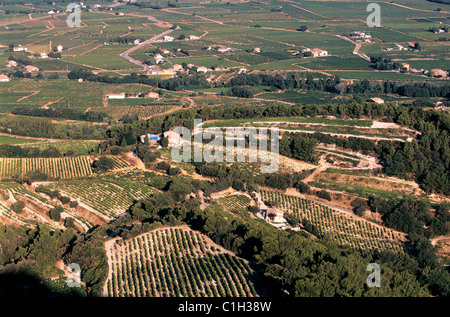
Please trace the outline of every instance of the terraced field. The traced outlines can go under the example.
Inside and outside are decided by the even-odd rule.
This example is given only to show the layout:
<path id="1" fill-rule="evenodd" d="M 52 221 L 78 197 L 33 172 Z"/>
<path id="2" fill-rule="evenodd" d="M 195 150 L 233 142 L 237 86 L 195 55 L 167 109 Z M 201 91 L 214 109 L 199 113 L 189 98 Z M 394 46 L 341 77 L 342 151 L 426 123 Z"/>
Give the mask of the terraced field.
<path id="1" fill-rule="evenodd" d="M 11 178 L 16 174 L 25 175 L 27 172 L 39 170 L 55 178 L 74 178 L 92 175 L 91 163 L 92 165 L 92 158 L 85 156 L 80 156 L 76 157 L 48 158 L 0 158 L 0 178 Z"/>
<path id="2" fill-rule="evenodd" d="M 208 238 L 186 227 L 171 227 L 154 230 L 126 241 L 119 239 L 107 241 L 105 245 L 108 258 L 109 275 L 104 288 L 104 296 L 125 297 L 211 297 L 258 296 L 250 276 L 253 272 L 247 262 L 230 254 L 224 249 L 212 243 Z"/>
<path id="3" fill-rule="evenodd" d="M 71 180 L 56 182 L 46 185 L 59 190 L 65 195 L 74 198 L 108 217 L 113 217 L 126 211 L 128 207 L 132 205 L 135 200 L 147 197 L 153 192 L 152 188 L 143 184 L 118 181 L 90 180 L 79 181 Z"/>
<path id="4" fill-rule="evenodd" d="M 250 206 L 251 200 L 251 199 L 246 196 L 242 195 L 231 195 L 226 197 L 225 197 L 215 200 L 216 203 L 225 210 L 234 213 L 240 213 L 245 212 L 247 211 L 247 207 Z"/>
<path id="5" fill-rule="evenodd" d="M 279 192 L 265 190 L 261 190 L 261 197 L 263 201 L 267 201 L 276 202 L 281 210 L 292 214 L 300 220 L 305 218 L 318 228 L 320 235 L 336 242 L 340 245 L 348 245 L 355 249 L 366 250 L 389 250 L 402 253 L 403 247 L 404 236 L 390 229 L 375 224 L 371 222 L 350 216 L 321 204 L 315 203 L 302 198 L 283 194 Z"/>

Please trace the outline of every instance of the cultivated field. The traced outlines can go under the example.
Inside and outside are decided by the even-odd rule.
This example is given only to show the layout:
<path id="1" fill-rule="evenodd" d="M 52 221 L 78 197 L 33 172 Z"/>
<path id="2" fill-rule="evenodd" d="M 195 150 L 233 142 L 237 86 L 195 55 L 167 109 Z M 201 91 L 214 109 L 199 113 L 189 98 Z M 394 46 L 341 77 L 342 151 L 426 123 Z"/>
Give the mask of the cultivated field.
<path id="1" fill-rule="evenodd" d="M 157 229 L 128 240 L 116 239 L 107 241 L 105 245 L 108 258 L 109 273 L 104 290 L 104 296 L 125 297 L 205 297 L 258 296 L 250 277 L 253 273 L 247 262 L 232 255 L 227 251 L 215 244 L 205 236 L 186 227 L 171 227 Z"/>

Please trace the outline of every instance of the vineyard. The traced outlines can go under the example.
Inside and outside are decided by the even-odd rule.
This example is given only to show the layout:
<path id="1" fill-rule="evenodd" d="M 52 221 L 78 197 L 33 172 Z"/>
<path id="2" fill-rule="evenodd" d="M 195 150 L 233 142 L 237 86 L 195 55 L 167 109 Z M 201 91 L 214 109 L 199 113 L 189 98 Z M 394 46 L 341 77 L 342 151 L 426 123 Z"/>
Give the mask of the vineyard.
<path id="1" fill-rule="evenodd" d="M 109 271 L 109 276 L 105 284 L 104 295 L 118 297 L 205 297 L 258 296 L 255 288 L 249 277 L 253 272 L 246 261 L 229 254 L 226 250 L 214 244 L 206 237 L 185 227 L 170 227 L 151 231 L 129 240 L 111 240 L 105 243 L 108 257 Z"/>
<path id="2" fill-rule="evenodd" d="M 320 235 L 336 242 L 340 245 L 348 245 L 356 249 L 365 250 L 370 250 L 374 249 L 383 250 L 389 250 L 398 252 L 402 252 L 404 236 L 390 229 L 377 225 L 365 220 L 361 220 L 328 207 L 308 200 L 293 196 L 287 195 L 273 191 L 261 190 L 261 197 L 264 202 L 275 202 L 281 210 L 291 213 L 300 220 L 306 219 L 319 230 Z"/>
<path id="3" fill-rule="evenodd" d="M 31 171 L 35 171 L 39 170 L 44 173 L 56 178 L 73 178 L 87 176 L 92 174 L 91 166 L 92 162 L 91 158 L 84 156 L 80 156 L 78 157 L 48 158 L 0 158 L 0 178 L 10 178 L 17 174 L 23 175 Z"/>
<path id="4" fill-rule="evenodd" d="M 52 183 L 47 186 L 60 190 L 63 194 L 76 199 L 108 217 L 113 217 L 126 211 L 126 210 L 136 200 L 147 197 L 153 192 L 152 188 L 143 184 L 118 181 L 92 180 L 76 181 L 67 180 L 69 181 L 64 181 Z"/>
<path id="5" fill-rule="evenodd" d="M 251 200 L 250 198 L 244 195 L 231 195 L 229 196 L 223 197 L 216 200 L 215 201 L 223 210 L 231 212 L 236 214 L 239 213 L 244 213 L 247 211 L 247 207 L 250 206 Z"/>
<path id="6" fill-rule="evenodd" d="M 13 182 L 6 183 L 0 183 L 0 189 L 2 189 L 6 192 L 11 196 L 13 200 L 17 200 L 21 197 L 25 197 L 36 204 L 42 208 L 50 209 L 57 206 L 53 201 L 48 200 L 34 192 L 28 190 L 21 184 Z M 0 214 L 12 221 L 21 224 L 26 224 L 34 226 L 40 226 L 44 225 L 54 229 L 55 226 L 45 221 L 43 222 L 28 219 L 22 215 L 16 213 L 12 211 L 3 203 L 0 207 Z M 70 210 L 65 209 L 61 217 L 65 218 L 66 216 L 71 217 L 77 222 L 86 230 L 95 226 L 87 220 Z"/>
<path id="7" fill-rule="evenodd" d="M 174 110 L 175 109 L 181 109 L 181 107 L 174 102 L 174 104 L 162 105 L 138 105 L 130 106 L 126 105 L 120 106 L 96 107 L 90 108 L 94 111 L 99 111 L 107 113 L 111 118 L 119 120 L 120 119 L 127 115 L 131 117 L 136 116 L 140 119 L 148 118 L 156 115 L 160 115 L 165 112 Z"/>

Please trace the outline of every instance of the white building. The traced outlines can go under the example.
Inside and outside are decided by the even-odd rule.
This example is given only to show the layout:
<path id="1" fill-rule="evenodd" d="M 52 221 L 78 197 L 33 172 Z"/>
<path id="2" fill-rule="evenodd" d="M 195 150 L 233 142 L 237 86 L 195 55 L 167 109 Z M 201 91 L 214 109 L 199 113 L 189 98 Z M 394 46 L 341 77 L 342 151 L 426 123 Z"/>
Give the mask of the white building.
<path id="1" fill-rule="evenodd" d="M 125 93 L 121 93 L 117 94 L 108 94 L 105 96 L 109 99 L 125 99 Z"/>
<path id="2" fill-rule="evenodd" d="M 222 53 L 231 51 L 232 49 L 229 47 L 224 46 L 220 46 L 217 50 L 218 52 L 222 52 Z"/>
<path id="3" fill-rule="evenodd" d="M 255 53 L 260 53 L 261 51 L 259 47 L 255 47 L 253 51 Z"/>
<path id="4" fill-rule="evenodd" d="M 319 49 L 320 48 L 315 48 L 310 51 L 313 53 L 313 56 L 318 56 L 320 57 L 329 55 L 327 54 L 329 53 L 325 50 Z"/>
<path id="5" fill-rule="evenodd" d="M 384 104 L 384 100 L 380 98 L 376 97 L 372 98 L 369 100 L 378 104 Z"/>
<path id="6" fill-rule="evenodd" d="M 283 211 L 273 208 L 262 209 L 261 212 L 262 214 L 264 219 L 269 222 L 274 223 L 281 223 L 286 222 Z"/>
<path id="7" fill-rule="evenodd" d="M 22 47 L 22 45 L 17 46 L 19 47 L 14 47 L 13 50 L 15 52 L 22 51 L 26 51 L 29 50 L 25 47 Z"/>
<path id="8" fill-rule="evenodd" d="M 174 40 L 174 37 L 170 37 L 172 36 L 165 35 L 163 38 L 164 41 L 166 42 L 170 42 Z"/>
<path id="9" fill-rule="evenodd" d="M 154 56 L 155 63 L 158 64 L 163 62 L 164 61 L 164 57 L 162 55 L 158 54 Z"/>
<path id="10" fill-rule="evenodd" d="M 247 73 L 247 69 L 244 67 L 243 67 L 239 69 L 238 74 L 240 74 L 245 73 L 243 74 Z"/>
<path id="11" fill-rule="evenodd" d="M 159 93 L 155 92 L 149 92 L 145 94 L 144 97 L 145 98 L 159 98 Z"/>
<path id="12" fill-rule="evenodd" d="M 26 65 L 25 68 L 27 71 L 28 72 L 35 72 L 39 71 L 39 68 L 31 65 Z"/>
<path id="13" fill-rule="evenodd" d="M 179 71 L 183 70 L 183 69 L 182 65 L 178 64 L 174 64 L 173 66 L 173 70 L 175 71 Z"/>
<path id="14" fill-rule="evenodd" d="M 182 139 L 180 135 L 180 134 L 177 133 L 173 131 L 166 131 L 168 132 L 164 132 L 163 136 L 168 138 L 168 146 L 170 147 L 175 146 L 181 143 Z"/>
<path id="15" fill-rule="evenodd" d="M 201 72 L 205 73 L 209 70 L 205 67 L 203 66 L 201 66 L 197 68 L 197 72 Z"/>
<path id="16" fill-rule="evenodd" d="M 141 42 L 139 41 L 141 40 L 137 39 L 133 41 L 133 44 L 137 45 Z"/>
<path id="17" fill-rule="evenodd" d="M 11 79 L 7 76 L 3 74 L 1 74 L 0 77 L 0 82 L 9 82 L 10 80 Z"/>
<path id="18" fill-rule="evenodd" d="M 17 62 L 13 60 L 9 60 L 7 63 L 6 67 L 13 67 L 17 66 Z"/>
<path id="19" fill-rule="evenodd" d="M 62 52 L 63 48 L 63 46 L 62 45 L 58 45 L 57 47 L 57 51 L 60 52 Z"/>
<path id="20" fill-rule="evenodd" d="M 44 58 L 42 59 L 47 58 L 48 58 L 48 55 L 47 54 L 43 52 L 44 53 L 40 53 L 40 58 Z"/>
<path id="21" fill-rule="evenodd" d="M 199 37 L 194 35 L 189 35 L 188 38 L 190 40 L 194 40 L 199 39 Z"/>

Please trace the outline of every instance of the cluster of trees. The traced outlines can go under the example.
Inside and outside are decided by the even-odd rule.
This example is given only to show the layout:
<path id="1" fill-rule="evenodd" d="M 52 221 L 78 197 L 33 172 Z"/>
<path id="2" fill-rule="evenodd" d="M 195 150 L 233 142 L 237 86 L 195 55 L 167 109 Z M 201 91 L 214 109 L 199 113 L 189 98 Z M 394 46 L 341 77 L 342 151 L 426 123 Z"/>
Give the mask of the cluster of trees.
<path id="1" fill-rule="evenodd" d="M 87 123 L 85 124 L 69 125 L 61 123 L 55 123 L 49 118 L 39 118 L 20 116 L 5 116 L 0 118 L 0 131 L 2 132 L 25 136 L 50 138 L 63 139 L 103 139 L 107 138 L 106 130 L 109 128 L 103 125 L 96 125 Z"/>
<path id="2" fill-rule="evenodd" d="M 58 283 L 55 281 L 45 279 L 45 277 L 58 274 L 54 264 L 64 256 L 71 248 L 72 244 L 77 237 L 73 229 L 50 231 L 42 228 L 14 227 L 0 224 L 0 244 L 2 248 L 0 255 L 0 282 L 1 286 L 0 293 L 3 296 L 85 296 L 87 291 L 83 288 L 69 288 L 66 283 Z"/>
<path id="3" fill-rule="evenodd" d="M 313 163 L 318 163 L 318 157 L 316 152 L 317 140 L 305 134 L 294 134 L 284 133 L 280 142 L 280 149 L 279 147 L 280 154 L 300 160 Z"/>
<path id="4" fill-rule="evenodd" d="M 21 107 L 16 107 L 11 110 L 11 113 L 17 115 L 36 117 L 42 117 L 60 119 L 79 120 L 93 122 L 103 122 L 108 116 L 105 112 L 91 111 L 84 111 L 76 109 L 67 108 L 57 109 L 51 108 L 47 109 L 37 108 L 25 106 L 19 106 Z"/>
<path id="5" fill-rule="evenodd" d="M 435 207 L 434 216 L 430 215 L 430 207 L 428 203 L 420 200 L 390 200 L 378 197 L 370 197 L 368 201 L 368 206 L 372 212 L 380 213 L 385 224 L 390 227 L 406 233 L 412 236 L 417 235 L 428 239 L 437 236 L 448 234 L 448 229 L 446 226 L 446 222 L 450 221 L 449 209 L 449 205 L 440 205 Z"/>
<path id="6" fill-rule="evenodd" d="M 103 173 L 113 169 L 115 164 L 113 159 L 109 157 L 105 156 L 103 156 L 96 160 L 92 163 L 92 168 L 95 174 L 96 173 Z"/>
<path id="7" fill-rule="evenodd" d="M 16 145 L 0 144 L 0 156 L 3 157 L 18 158 L 25 157 L 42 157 L 49 158 L 62 157 L 63 155 L 56 147 L 50 146 L 44 149 L 42 149 L 35 147 L 23 147 Z M 65 156 L 71 156 L 75 154 L 75 151 L 69 149 L 65 154 Z"/>
<path id="8" fill-rule="evenodd" d="M 181 173 L 181 169 L 177 167 L 173 167 L 168 163 L 165 161 L 160 161 L 156 166 L 157 169 L 165 171 L 168 175 L 173 176 L 177 175 Z"/>
<path id="9" fill-rule="evenodd" d="M 72 208 L 76 208 L 78 206 L 78 202 L 75 200 L 71 200 L 70 197 L 62 195 L 59 190 L 53 190 L 50 188 L 42 185 L 38 185 L 35 190 L 36 192 L 45 194 L 51 198 L 51 199 L 56 198 L 64 205 L 68 205 Z"/>
<path id="10" fill-rule="evenodd" d="M 391 63 L 391 59 L 388 59 L 380 57 L 376 57 L 372 56 L 373 57 L 370 57 L 371 62 L 376 69 L 381 70 L 395 70 L 399 69 L 402 70 L 403 68 L 401 64 L 402 63 L 397 62 Z"/>

